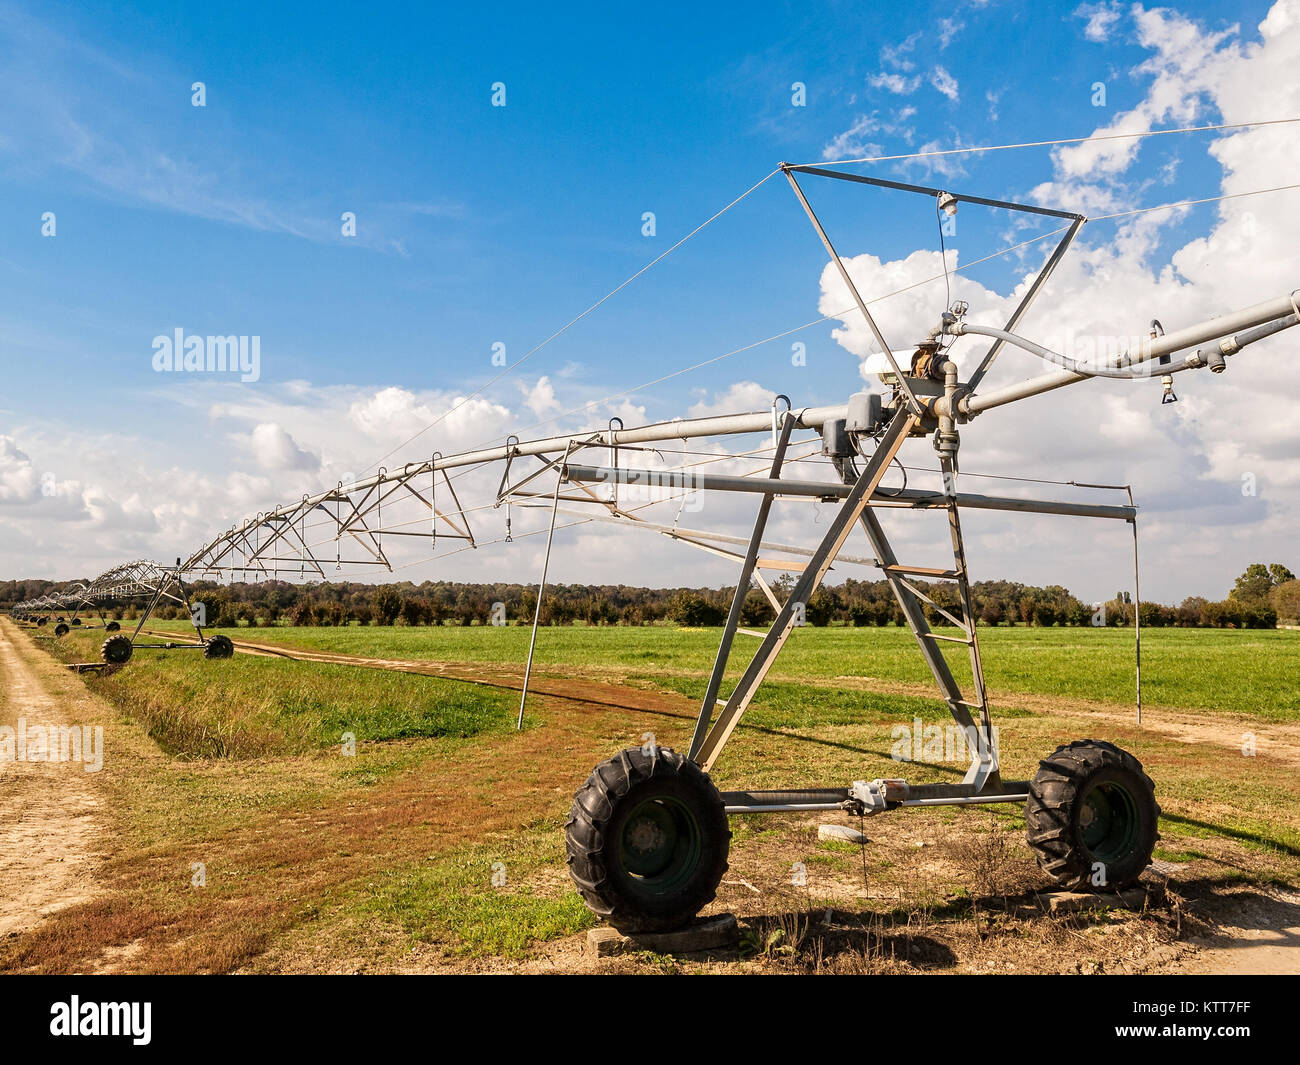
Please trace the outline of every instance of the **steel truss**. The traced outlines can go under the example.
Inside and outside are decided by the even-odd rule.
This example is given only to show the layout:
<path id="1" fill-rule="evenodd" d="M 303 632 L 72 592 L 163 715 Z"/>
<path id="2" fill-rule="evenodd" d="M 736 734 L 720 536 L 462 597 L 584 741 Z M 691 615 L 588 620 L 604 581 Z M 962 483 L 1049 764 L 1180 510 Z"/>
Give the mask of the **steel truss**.
<path id="1" fill-rule="evenodd" d="M 667 474 L 670 485 L 761 494 L 759 509 L 743 557 L 737 584 L 687 756 L 709 772 L 856 523 L 861 526 L 954 721 L 971 742 L 972 760 L 961 784 L 911 785 L 901 780 L 859 781 L 848 787 L 722 794 L 728 813 L 844 808 L 861 813 L 908 806 L 1025 800 L 1029 781 L 1003 782 L 999 770 L 959 512 L 960 506 L 1117 518 L 1133 524 L 1136 551 L 1136 508 L 1129 506 L 1095 506 L 1042 501 L 963 497 L 957 492 L 958 425 L 997 403 L 978 405 L 973 393 L 1008 342 L 1046 358 L 1052 355 L 1013 333 L 1086 220 L 1082 215 L 814 167 L 781 165 L 786 178 L 892 370 L 895 393 L 869 430 L 877 442 L 859 472 L 853 450 L 860 452 L 864 434 L 845 429 L 854 412 L 823 418 L 820 429 L 843 486 L 781 478 L 792 429 L 801 423 L 797 415 L 785 415 L 768 479 Z M 955 305 L 917 349 L 934 356 L 944 387 L 901 367 L 795 176 L 805 174 L 935 197 L 938 204 L 963 202 L 1062 219 L 1069 226 L 1001 330 L 972 328 L 962 322 L 966 307 Z M 1116 368 L 1156 359 L 1168 364 L 1168 352 L 1253 327 L 1250 331 L 1219 342 L 1222 354 L 1300 322 L 1300 308 L 1293 294 L 1161 340 L 1157 339 L 1115 360 Z M 774 498 L 795 495 L 840 503 L 819 545 L 797 567 L 760 556 Z M 953 558 L 950 568 L 900 563 L 874 510 L 897 506 L 942 507 L 947 515 Z M 942 495 L 908 491 L 881 496 L 879 482 L 905 441 L 913 435 L 933 436 L 944 487 Z M 979 333 L 993 340 L 966 381 L 959 381 L 957 366 L 943 355 L 942 338 Z M 767 633 L 749 632 L 738 625 L 744 602 L 755 581 L 778 612 Z M 761 642 L 729 696 L 719 697 L 737 634 L 758 638 Z M 639 477 L 664 479 L 654 472 L 568 465 L 565 480 L 637 483 Z M 1006 402 L 1091 376 L 1073 365 L 1063 374 L 1050 374 L 1005 391 Z M 964 645 L 969 659 L 972 690 L 963 692 L 939 646 L 944 642 Z M 794 571 L 799 577 L 785 603 L 778 602 L 762 571 L 769 566 Z M 959 603 L 955 614 L 918 586 L 922 580 L 954 582 Z M 960 636 L 934 632 L 926 618 L 927 607 L 953 626 Z M 1198 351 L 1179 370 L 1213 364 Z M 1095 375 L 1117 376 L 1103 367 Z"/>
<path id="2" fill-rule="evenodd" d="M 384 537 L 417 537 L 436 545 L 438 538 L 461 540 L 476 546 L 472 529 L 446 467 L 435 454 L 427 463 L 409 464 L 392 474 L 382 467 L 377 477 L 347 487 L 341 482 L 332 490 L 314 496 L 304 495 L 298 503 L 257 514 L 212 539 L 181 564 L 182 572 L 209 576 L 253 574 L 275 578 L 296 564 L 300 574 L 326 578 L 325 563 L 378 566 L 391 572 L 392 566 L 383 544 Z M 385 525 L 383 511 L 386 504 L 392 514 L 396 505 L 416 500 L 427 514 L 427 531 L 413 531 L 407 522 Z M 333 546 L 333 559 L 321 549 Z M 445 502 L 438 502 L 440 481 Z"/>
<path id="3" fill-rule="evenodd" d="M 135 649 L 195 649 L 206 652 L 210 657 L 227 657 L 220 653 L 214 655 L 209 648 L 211 640 L 204 636 L 205 623 L 198 612 L 189 588 L 184 581 L 180 560 L 171 568 L 142 558 L 118 565 L 100 575 L 88 584 L 79 584 L 14 607 L 14 614 L 23 618 L 37 617 L 58 610 L 71 610 L 70 624 L 79 625 L 79 612 L 94 609 L 102 624 L 82 627 L 117 632 L 121 624 L 106 617 L 105 610 L 128 601 L 142 601 L 143 607 L 132 635 L 112 637 L 120 657 L 114 659 L 107 640 L 103 652 L 106 663 L 119 664 L 127 661 Z M 188 641 L 138 642 L 141 632 L 154 611 L 165 603 L 182 606 L 193 623 L 198 639 L 194 644 Z M 55 635 L 64 635 L 69 630 L 60 616 Z"/>
<path id="4" fill-rule="evenodd" d="M 1081 366 L 1015 333 L 1086 220 L 1079 214 L 822 168 L 781 164 L 789 184 L 892 371 L 892 395 L 856 397 L 844 405 L 727 415 L 626 428 L 616 419 L 602 429 L 503 444 L 408 464 L 259 513 L 215 537 L 173 568 L 140 561 L 116 568 L 84 587 L 18 605 L 15 616 L 40 620 L 48 612 L 140 595 L 148 604 L 132 639 L 164 599 L 191 606 L 183 576 L 280 576 L 281 569 L 324 580 L 331 547 L 336 570 L 346 563 L 393 570 L 384 537 L 458 540 L 473 549 L 478 542 L 449 471 L 504 463 L 494 505 L 509 508 L 514 504 L 551 508 L 547 561 L 561 503 L 593 519 L 656 533 L 740 563 L 739 577 L 688 753 L 706 772 L 714 765 L 831 565 L 838 560 L 877 566 L 882 571 L 955 722 L 972 738 L 972 762 L 961 784 L 912 785 L 896 780 L 857 782 L 846 788 L 727 793 L 731 811 L 841 808 L 872 812 L 906 805 L 1023 800 L 1026 783 L 1001 781 L 975 622 L 960 514 L 962 508 L 1121 519 L 1136 527 L 1136 507 L 1113 506 L 968 494 L 957 491 L 959 426 L 996 407 L 1097 376 L 1146 376 L 1203 368 L 1222 371 L 1225 359 L 1248 344 L 1300 323 L 1295 292 L 1148 340 L 1094 366 Z M 918 344 L 913 366 L 902 367 L 807 197 L 800 176 L 848 182 L 935 198 L 936 211 L 965 203 L 1061 220 L 1065 231 L 1001 330 L 966 323 L 964 305 L 954 305 Z M 619 485 L 647 485 L 668 490 L 746 492 L 762 497 L 748 538 L 647 521 L 619 500 Z M 625 454 L 656 443 L 767 432 L 775 433 L 767 478 L 628 467 Z M 944 510 L 948 523 L 954 562 L 941 568 L 900 562 L 877 513 L 886 509 Z M 794 498 L 816 499 L 836 506 L 833 519 L 815 548 L 776 543 L 765 536 L 774 502 Z M 943 491 L 881 491 L 880 481 L 909 437 L 932 437 L 939 459 Z M 794 430 L 818 431 L 839 479 L 813 482 L 785 477 Z M 1010 344 L 1061 367 L 1027 381 L 978 393 L 1000 350 Z M 738 625 L 750 584 L 757 584 L 777 613 L 767 633 L 748 631 Z M 990 343 L 964 381 L 946 348 L 962 335 L 982 335 Z M 724 698 L 722 688 L 737 635 L 760 641 L 736 685 Z M 971 688 L 963 691 L 942 652 L 943 643 L 962 644 L 970 661 Z M 855 526 L 863 530 L 875 557 L 848 556 L 842 551 Z M 951 610 L 921 586 L 923 581 L 952 582 L 958 602 Z M 794 574 L 794 588 L 782 603 L 766 572 Z M 394 522 L 390 516 L 398 503 L 417 506 L 418 522 Z M 953 625 L 956 636 L 932 630 L 927 610 Z M 1213 346 L 1172 364 L 1172 354 L 1212 342 Z M 580 462 L 593 450 L 608 452 L 604 466 Z M 538 615 L 547 576 L 544 568 L 538 596 Z"/>
<path id="5" fill-rule="evenodd" d="M 784 413 L 768 477 L 747 478 L 568 464 L 561 470 L 565 483 L 642 484 L 660 482 L 683 488 L 694 479 L 698 489 L 758 494 L 762 497 L 744 553 L 716 551 L 740 562 L 737 584 L 687 755 L 707 771 L 712 768 L 786 642 L 803 621 L 807 605 L 835 560 L 847 560 L 881 569 L 954 720 L 970 740 L 972 761 L 961 785 L 928 785 L 907 800 L 931 804 L 946 797 L 961 801 L 1022 800 L 1027 783 L 1000 780 L 959 512 L 962 507 L 1104 518 L 1136 523 L 1136 507 L 959 494 L 954 454 L 941 462 L 945 492 L 881 490 L 880 480 L 920 421 L 899 403 L 860 471 L 853 456 L 832 457 L 842 483 L 795 480 L 781 477 L 792 432 L 801 423 L 797 412 Z M 899 562 L 876 512 L 896 510 L 944 510 L 949 528 L 954 563 L 940 567 Z M 819 544 L 811 550 L 764 539 L 774 501 L 801 498 L 837 502 L 837 510 Z M 859 804 L 850 787 L 761 793 L 723 793 L 731 812 L 780 811 L 796 808 L 828 808 Z M 740 618 L 746 596 L 754 583 L 764 592 L 778 614 L 766 633 L 741 628 Z M 725 699 L 719 696 L 738 634 L 761 641 L 735 686 Z M 963 691 L 940 648 L 943 643 L 963 644 L 969 657 L 972 681 L 970 693 Z M 953 582 L 960 604 L 955 614 L 919 585 L 923 582 Z M 842 550 L 855 524 L 864 531 L 875 557 L 846 556 Z M 796 583 L 783 603 L 764 574 L 774 570 L 797 574 Z M 706 548 L 714 534 L 699 532 L 687 537 L 663 525 L 650 529 Z M 953 636 L 934 631 L 926 617 L 927 606 L 961 633 Z M 902 806 L 907 795 L 896 780 L 890 803 Z M 822 431 L 833 440 L 838 428 L 833 421 Z M 776 554 L 800 554 L 805 560 L 795 563 Z"/>

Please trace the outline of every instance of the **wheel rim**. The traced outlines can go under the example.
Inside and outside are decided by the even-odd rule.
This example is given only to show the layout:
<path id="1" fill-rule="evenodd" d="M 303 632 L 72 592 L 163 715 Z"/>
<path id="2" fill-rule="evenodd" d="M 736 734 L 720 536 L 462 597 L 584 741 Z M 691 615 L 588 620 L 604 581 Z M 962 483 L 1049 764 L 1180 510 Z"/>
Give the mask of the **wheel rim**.
<path id="1" fill-rule="evenodd" d="M 697 869 L 702 853 L 702 832 L 697 818 L 685 804 L 670 797 L 656 797 L 637 804 L 626 817 L 618 837 L 619 864 L 637 890 L 646 895 L 657 896 L 673 892 L 689 881 Z"/>
<path id="2" fill-rule="evenodd" d="M 1132 852 L 1138 834 L 1139 820 L 1137 803 L 1129 790 L 1116 782 L 1104 782 L 1096 785 L 1086 794 L 1080 809 L 1080 825 L 1083 843 L 1097 860 L 1106 863 L 1118 862 Z"/>

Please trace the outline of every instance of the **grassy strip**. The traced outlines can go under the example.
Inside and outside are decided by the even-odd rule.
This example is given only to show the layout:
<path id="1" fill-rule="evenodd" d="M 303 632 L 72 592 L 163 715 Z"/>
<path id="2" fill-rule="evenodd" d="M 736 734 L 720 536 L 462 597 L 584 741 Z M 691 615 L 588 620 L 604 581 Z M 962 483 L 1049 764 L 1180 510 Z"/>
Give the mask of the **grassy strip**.
<path id="1" fill-rule="evenodd" d="M 420 738 L 467 737 L 509 726 L 512 698 L 509 693 L 472 684 L 366 668 L 237 655 L 225 661 L 205 661 L 197 651 L 140 650 L 124 669 L 101 675 L 87 674 L 87 686 L 142 724 L 152 738 L 168 753 L 186 757 L 256 757 L 274 754 L 296 754 L 343 743 L 347 733 L 358 742 Z M 65 660 L 89 660 L 102 636 L 76 633 L 46 645 Z"/>
<path id="2" fill-rule="evenodd" d="M 865 722 L 911 726 L 914 717 L 920 717 L 928 724 L 951 724 L 937 691 L 933 698 L 877 693 L 769 680 L 762 685 L 744 719 L 747 726 L 775 729 L 801 730 L 824 726 L 857 725 Z M 629 683 L 675 692 L 694 700 L 702 700 L 706 687 L 705 679 L 651 674 L 630 674 L 627 679 Z M 1027 717 L 1030 712 L 1016 708 L 994 708 L 998 718 Z"/>
<path id="3" fill-rule="evenodd" d="M 1300 720 L 1300 691 L 1293 682 L 1300 669 L 1300 633 L 1282 630 L 1148 629 L 1143 633 L 1143 680 L 1145 700 L 1154 705 L 1244 713 L 1269 721 Z M 989 689 L 1127 704 L 1133 700 L 1133 634 L 1129 629 L 995 627 L 979 630 Z M 529 634 L 525 627 L 352 627 L 225 629 L 231 637 L 291 647 L 383 658 L 523 663 Z M 711 669 L 720 629 L 693 630 L 665 627 L 591 628 L 578 626 L 547 629 L 539 636 L 538 669 L 560 664 L 592 670 L 623 670 L 699 675 Z M 891 626 L 882 628 L 807 628 L 795 634 L 773 669 L 773 680 L 846 676 L 921 685 L 933 683 L 908 631 Z M 968 676 L 964 652 L 949 655 L 958 679 Z M 734 657 L 735 674 L 746 659 L 742 643 Z M 184 623 L 159 623 L 181 629 Z"/>

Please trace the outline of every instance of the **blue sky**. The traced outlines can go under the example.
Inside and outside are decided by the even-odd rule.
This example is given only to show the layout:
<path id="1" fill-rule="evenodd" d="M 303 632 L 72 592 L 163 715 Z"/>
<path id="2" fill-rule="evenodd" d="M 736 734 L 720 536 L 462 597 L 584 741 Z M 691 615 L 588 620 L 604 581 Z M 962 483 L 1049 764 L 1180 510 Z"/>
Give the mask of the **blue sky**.
<path id="1" fill-rule="evenodd" d="M 511 362 L 783 161 L 816 162 L 843 149 L 868 154 L 1087 135 L 1152 100 L 1151 43 L 1142 43 L 1133 10 L 1119 5 L 1030 10 L 1015 3 L 661 5 L 652 10 L 578 4 L 558 14 L 530 5 L 0 4 L 0 337 L 6 376 L 0 426 L 29 455 L 40 438 L 133 441 L 216 476 L 238 464 L 229 441 L 239 425 L 219 412 L 249 391 L 235 382 L 191 387 L 152 372 L 151 339 L 172 330 L 261 336 L 263 390 L 303 381 L 320 390 L 402 389 L 464 395 L 492 378 L 491 345 L 504 342 Z M 565 410 L 816 318 L 824 254 L 783 180 L 776 179 L 486 393 L 520 420 L 483 425 L 476 440 L 431 434 L 403 458 L 491 438 L 532 420 L 520 392 L 547 374 Z M 809 366 L 790 368 L 790 340 L 772 343 L 635 396 L 647 419 L 671 417 L 746 380 L 808 404 L 836 402 L 861 385 L 857 359 L 824 325 L 804 332 Z M 938 245 L 932 208 L 808 180 L 807 190 L 845 252 L 894 260 Z M 1120 205 L 1164 202 L 1218 192 L 1224 170 L 1200 134 L 1145 142 L 1136 164 L 1111 176 Z M 870 173 L 1009 198 L 1027 198 L 1062 174 L 1047 150 L 873 167 Z M 1269 4 L 1181 4 L 1179 10 L 1207 41 L 1234 23 L 1249 44 Z M 1172 215 L 1142 247 L 1151 269 L 1216 221 L 1215 207 Z M 1006 220 L 966 211 L 955 242 L 964 262 L 1004 246 Z M 328 436 L 296 443 L 321 455 L 320 478 L 361 467 L 387 449 L 330 456 Z M 1003 294 L 1035 261 L 1004 258 L 973 275 Z M 1192 125 L 1221 120 L 1213 91 L 1191 94 Z M 104 476 L 60 454 L 58 476 L 84 485 Z M 1279 117 L 1286 105 L 1262 93 L 1254 117 Z M 343 211 L 356 212 L 357 237 L 339 233 Z M 57 215 L 57 237 L 40 235 L 45 211 Z M 194 81 L 206 84 L 206 107 L 191 106 Z M 492 107 L 493 83 L 505 83 L 506 107 Z M 40 536 L 14 535 L 15 559 Z M 792 106 L 793 83 L 806 85 L 806 106 Z M 641 235 L 645 211 L 654 212 L 656 235 Z M 1093 106 L 1097 82 L 1106 85 L 1106 106 Z M 128 479 L 138 456 L 119 457 Z M 1156 126 L 1187 124 L 1169 113 Z"/>
<path id="2" fill-rule="evenodd" d="M 527 5 L 495 5 L 473 15 L 441 5 L 381 5 L 381 10 L 311 5 L 55 5 L 5 19 L 40 22 L 29 41 L 56 46 L 54 66 L 28 53 L 47 106 L 6 116 L 4 140 L 15 147 L 59 144 L 56 108 L 104 143 L 83 163 L 8 155 L 3 176 L 6 303 L 33 336 L 8 348 L 14 404 L 35 415 L 68 412 L 68 395 L 51 391 L 50 361 L 76 372 L 75 413 L 155 384 L 147 357 L 151 338 L 172 326 L 262 335 L 266 379 L 460 386 L 490 372 L 491 343 L 519 355 L 783 160 L 813 161 L 859 114 L 925 108 L 913 138 L 873 137 L 887 152 L 914 150 L 921 141 L 988 143 L 1087 134 L 1098 119 L 1089 86 L 1105 80 L 1111 110 L 1132 105 L 1141 89 L 1120 72 L 1141 59 L 1140 50 L 1082 40 L 1083 19 L 998 5 L 974 8 L 798 4 L 664 7 L 653 14 L 593 4 L 558 19 Z M 555 372 L 572 360 L 595 389 L 628 387 L 630 364 L 668 370 L 806 320 L 821 250 L 785 186 L 777 182 L 574 334 L 530 360 L 529 370 Z M 939 60 L 960 85 L 956 102 L 927 85 L 907 98 L 868 85 L 883 43 L 916 35 L 911 61 Z M 1023 195 L 1044 173 L 1042 152 L 969 164 L 967 183 Z M 838 394 L 851 365 L 822 332 L 815 336 L 810 400 Z M 892 225 L 887 213 L 869 219 L 882 253 L 932 238 L 924 224 Z M 735 376 L 727 364 L 690 380 L 694 387 L 719 386 Z M 965 23 L 956 40 L 941 49 L 938 21 L 949 16 Z M 39 216 L 57 210 L 58 240 L 39 240 Z M 342 210 L 358 214 L 358 240 L 338 234 Z M 207 83 L 207 107 L 190 106 L 190 84 Z M 507 107 L 491 107 L 491 84 L 506 83 Z M 807 107 L 790 106 L 794 81 L 807 84 Z M 657 237 L 641 236 L 643 211 L 655 212 Z M 1221 15 L 1241 18 L 1242 5 L 1221 5 Z M 816 188 L 817 203 L 844 198 Z"/>

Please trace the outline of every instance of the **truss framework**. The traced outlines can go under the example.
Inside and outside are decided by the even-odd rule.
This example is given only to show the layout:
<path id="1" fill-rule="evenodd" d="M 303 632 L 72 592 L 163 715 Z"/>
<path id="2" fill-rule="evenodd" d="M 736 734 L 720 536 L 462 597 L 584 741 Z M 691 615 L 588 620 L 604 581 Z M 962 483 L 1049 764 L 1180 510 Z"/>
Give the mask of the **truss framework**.
<path id="1" fill-rule="evenodd" d="M 52 614 L 61 624 L 65 619 L 58 611 L 67 611 L 69 624 L 78 625 L 81 611 L 96 610 L 101 624 L 84 628 L 102 628 L 116 631 L 119 625 L 106 617 L 105 610 L 126 602 L 138 601 L 143 603 L 134 631 L 128 636 L 122 636 L 130 645 L 122 662 L 137 648 L 183 648 L 206 649 L 208 642 L 203 633 L 206 621 L 183 578 L 183 569 L 178 558 L 176 565 L 168 567 L 152 561 L 140 559 L 120 564 L 101 574 L 88 584 L 78 583 L 66 589 L 17 605 L 12 613 L 19 618 L 44 624 Z M 139 638 L 144 626 L 157 608 L 166 602 L 185 608 L 198 636 L 197 643 L 169 641 L 158 643 L 141 643 Z"/>
<path id="2" fill-rule="evenodd" d="M 749 538 L 745 539 L 646 523 L 633 517 L 629 523 L 725 556 L 740 564 L 736 586 L 688 753 L 706 770 L 711 769 L 787 640 L 805 620 L 807 605 L 835 560 L 876 567 L 887 581 L 954 721 L 971 740 L 972 761 L 961 789 L 970 795 L 987 794 L 1000 783 L 960 518 L 960 507 L 1104 518 L 1136 523 L 1137 509 L 1131 505 L 1087 504 L 1035 499 L 966 495 L 957 491 L 958 475 L 953 458 L 944 459 L 940 470 L 947 492 L 882 490 L 880 480 L 919 420 L 899 405 L 860 472 L 853 456 L 834 458 L 840 484 L 792 480 L 782 476 L 791 434 L 799 423 L 796 412 L 784 414 L 768 477 L 693 476 L 700 490 L 761 495 Z M 899 510 L 944 511 L 954 555 L 948 567 L 900 563 L 877 514 Z M 765 537 L 774 502 L 803 498 L 836 503 L 837 509 L 819 544 L 811 548 L 771 541 Z M 566 483 L 637 483 L 654 478 L 678 487 L 689 484 L 693 475 L 568 463 L 561 472 Z M 745 599 L 753 584 L 767 597 L 777 615 L 767 632 L 744 629 L 739 623 Z M 761 641 L 741 677 L 726 698 L 719 697 L 738 635 Z M 964 693 L 940 647 L 944 643 L 964 645 L 970 662 L 971 690 Z M 959 602 L 955 609 L 936 601 L 922 582 L 952 582 Z M 855 524 L 863 530 L 874 556 L 847 555 L 843 549 Z M 765 572 L 791 572 L 797 581 L 783 602 Z M 927 608 L 952 626 L 957 636 L 935 631 L 927 619 Z M 716 547 L 718 540 L 745 545 L 744 554 Z"/>
<path id="3" fill-rule="evenodd" d="M 1087 219 L 1074 213 L 811 166 L 781 164 L 789 184 L 893 372 L 893 392 L 880 401 L 876 416 L 862 423 L 862 403 L 760 412 L 666 422 L 627 429 L 615 418 L 606 428 L 527 441 L 511 436 L 501 446 L 432 457 L 261 512 L 223 532 L 171 568 L 140 560 L 116 567 L 89 583 L 15 607 L 18 617 L 41 617 L 49 610 L 97 608 L 122 598 L 143 598 L 147 605 L 132 639 L 163 600 L 192 606 L 184 576 L 279 576 L 281 569 L 325 580 L 331 547 L 336 570 L 345 563 L 393 570 L 384 538 L 448 538 L 474 548 L 479 544 L 449 471 L 504 463 L 494 506 L 506 506 L 508 541 L 511 505 L 551 507 L 547 563 L 561 502 L 587 517 L 650 531 L 740 563 L 740 574 L 689 752 L 706 770 L 711 769 L 835 560 L 880 567 L 953 718 L 973 739 L 972 763 L 961 785 L 892 788 L 903 781 L 877 781 L 864 789 L 815 789 L 794 793 L 730 793 L 729 810 L 818 809 L 848 803 L 897 805 L 1021 799 L 1024 782 L 1002 783 L 992 733 L 959 511 L 961 507 L 1125 519 L 1136 529 L 1136 508 L 1125 507 L 972 495 L 957 492 L 959 426 L 998 406 L 1097 376 L 1146 376 L 1156 360 L 1165 374 L 1199 368 L 1223 369 L 1223 357 L 1300 321 L 1295 292 L 1144 342 L 1096 367 L 1081 367 L 1014 333 Z M 1066 230 L 1001 329 L 971 326 L 955 304 L 918 346 L 935 354 L 938 376 L 901 367 L 797 178 L 820 177 L 936 198 L 936 209 L 966 203 L 1066 221 Z M 620 499 L 619 486 L 638 483 L 670 490 L 744 492 L 761 495 L 756 519 L 748 538 L 646 521 Z M 628 450 L 660 442 L 764 432 L 771 428 L 774 446 L 767 478 L 629 468 L 622 459 Z M 876 512 L 889 508 L 945 511 L 954 561 L 940 568 L 900 562 Z M 808 497 L 836 505 L 834 516 L 815 547 L 775 543 L 765 535 L 775 501 Z M 941 492 L 881 491 L 880 481 L 908 438 L 933 436 L 945 487 Z M 976 394 L 1001 349 L 1010 344 L 1067 368 L 990 392 Z M 794 430 L 818 430 L 838 476 L 837 481 L 804 481 L 785 477 Z M 757 584 L 777 614 L 766 634 L 740 628 L 741 608 L 752 583 Z M 943 343 L 972 333 L 991 341 L 964 382 Z M 721 697 L 737 635 L 761 641 L 734 688 Z M 940 648 L 944 642 L 964 645 L 972 678 L 968 692 L 959 685 Z M 852 529 L 861 527 L 875 556 L 869 559 L 842 553 Z M 937 602 L 921 581 L 953 582 L 957 607 Z M 397 504 L 416 505 L 420 530 L 390 518 Z M 783 603 L 766 572 L 793 574 L 794 587 Z M 1170 364 L 1171 353 L 1212 341 L 1216 347 Z M 591 449 L 608 452 L 607 466 L 579 463 Z M 927 610 L 950 624 L 959 636 L 934 631 Z M 535 615 L 528 664 L 530 672 L 538 620 Z M 538 597 L 538 615 L 547 578 L 544 566 Z"/>

